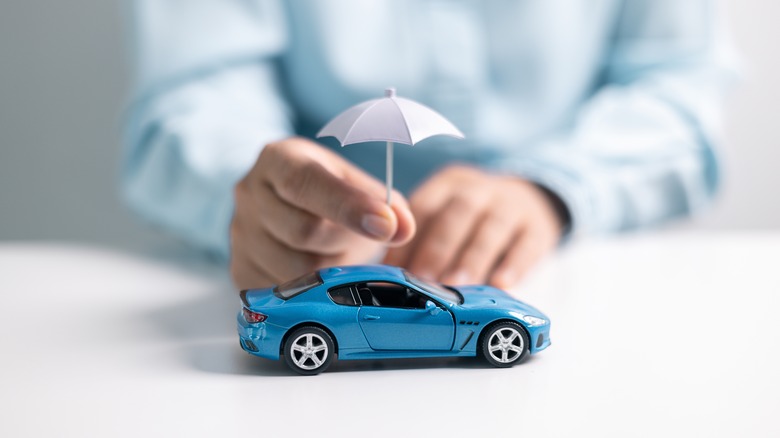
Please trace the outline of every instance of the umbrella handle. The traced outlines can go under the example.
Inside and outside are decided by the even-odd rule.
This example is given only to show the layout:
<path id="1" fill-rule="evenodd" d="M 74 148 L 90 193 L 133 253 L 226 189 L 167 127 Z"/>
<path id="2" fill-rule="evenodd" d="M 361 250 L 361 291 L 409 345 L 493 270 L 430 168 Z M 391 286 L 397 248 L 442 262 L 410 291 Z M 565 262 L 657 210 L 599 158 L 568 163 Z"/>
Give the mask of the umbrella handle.
<path id="1" fill-rule="evenodd" d="M 386 144 L 386 187 L 387 191 L 386 200 L 387 205 L 390 205 L 393 183 L 393 143 L 388 141 Z"/>

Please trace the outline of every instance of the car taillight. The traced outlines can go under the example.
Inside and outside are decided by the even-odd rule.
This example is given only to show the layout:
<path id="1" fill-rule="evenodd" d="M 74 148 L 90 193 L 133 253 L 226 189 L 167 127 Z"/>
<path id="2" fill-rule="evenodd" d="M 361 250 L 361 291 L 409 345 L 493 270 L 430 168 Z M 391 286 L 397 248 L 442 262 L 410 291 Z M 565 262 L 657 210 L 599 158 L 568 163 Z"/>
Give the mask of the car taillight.
<path id="1" fill-rule="evenodd" d="M 243 315 L 245 319 L 249 323 L 259 323 L 265 321 L 268 316 L 261 313 L 254 312 L 246 308 L 243 308 Z"/>

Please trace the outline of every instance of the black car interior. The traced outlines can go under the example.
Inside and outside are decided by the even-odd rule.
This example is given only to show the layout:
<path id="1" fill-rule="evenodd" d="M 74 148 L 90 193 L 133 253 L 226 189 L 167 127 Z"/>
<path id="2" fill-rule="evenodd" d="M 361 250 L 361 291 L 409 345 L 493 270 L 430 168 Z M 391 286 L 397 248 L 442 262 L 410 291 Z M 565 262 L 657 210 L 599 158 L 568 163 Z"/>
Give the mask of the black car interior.
<path id="1" fill-rule="evenodd" d="M 400 284 L 385 282 L 369 282 L 356 284 L 359 296 L 364 306 L 374 306 L 419 309 L 425 309 L 427 297 Z"/>

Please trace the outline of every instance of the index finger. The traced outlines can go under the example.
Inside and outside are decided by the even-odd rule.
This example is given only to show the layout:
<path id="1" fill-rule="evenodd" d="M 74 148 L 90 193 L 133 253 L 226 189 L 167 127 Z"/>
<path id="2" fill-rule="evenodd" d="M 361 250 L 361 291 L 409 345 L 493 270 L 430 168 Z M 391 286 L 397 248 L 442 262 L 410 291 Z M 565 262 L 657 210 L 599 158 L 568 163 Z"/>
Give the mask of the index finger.
<path id="1" fill-rule="evenodd" d="M 270 166 L 264 172 L 271 187 L 278 196 L 290 204 L 320 217 L 326 218 L 358 233 L 376 240 L 386 241 L 392 238 L 397 229 L 397 219 L 393 210 L 378 199 L 351 185 L 342 177 L 337 175 L 310 156 L 298 153 L 285 154 L 285 160 L 271 160 Z"/>

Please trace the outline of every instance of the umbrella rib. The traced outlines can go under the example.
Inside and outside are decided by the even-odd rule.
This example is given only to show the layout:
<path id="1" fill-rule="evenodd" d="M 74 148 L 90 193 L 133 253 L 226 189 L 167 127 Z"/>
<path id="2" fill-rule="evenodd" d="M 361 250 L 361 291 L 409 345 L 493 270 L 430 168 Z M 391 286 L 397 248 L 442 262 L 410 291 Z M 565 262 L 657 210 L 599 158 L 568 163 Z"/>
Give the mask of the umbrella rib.
<path id="1" fill-rule="evenodd" d="M 414 147 L 415 143 L 409 128 L 408 123 L 406 123 L 406 118 L 404 113 L 397 101 L 396 99 L 391 99 L 393 103 L 396 107 L 401 115 L 402 115 L 402 119 L 404 122 L 404 128 L 405 128 L 408 135 L 408 137 L 410 141 L 410 145 Z"/>
<path id="2" fill-rule="evenodd" d="M 374 107 L 380 103 L 381 103 L 382 99 L 377 99 L 377 100 L 362 112 L 361 113 L 352 123 L 352 124 L 344 136 L 344 142 L 345 142 L 351 133 L 352 131 L 358 123 L 360 119 Z M 342 147 L 346 145 L 346 143 L 343 143 Z"/>

